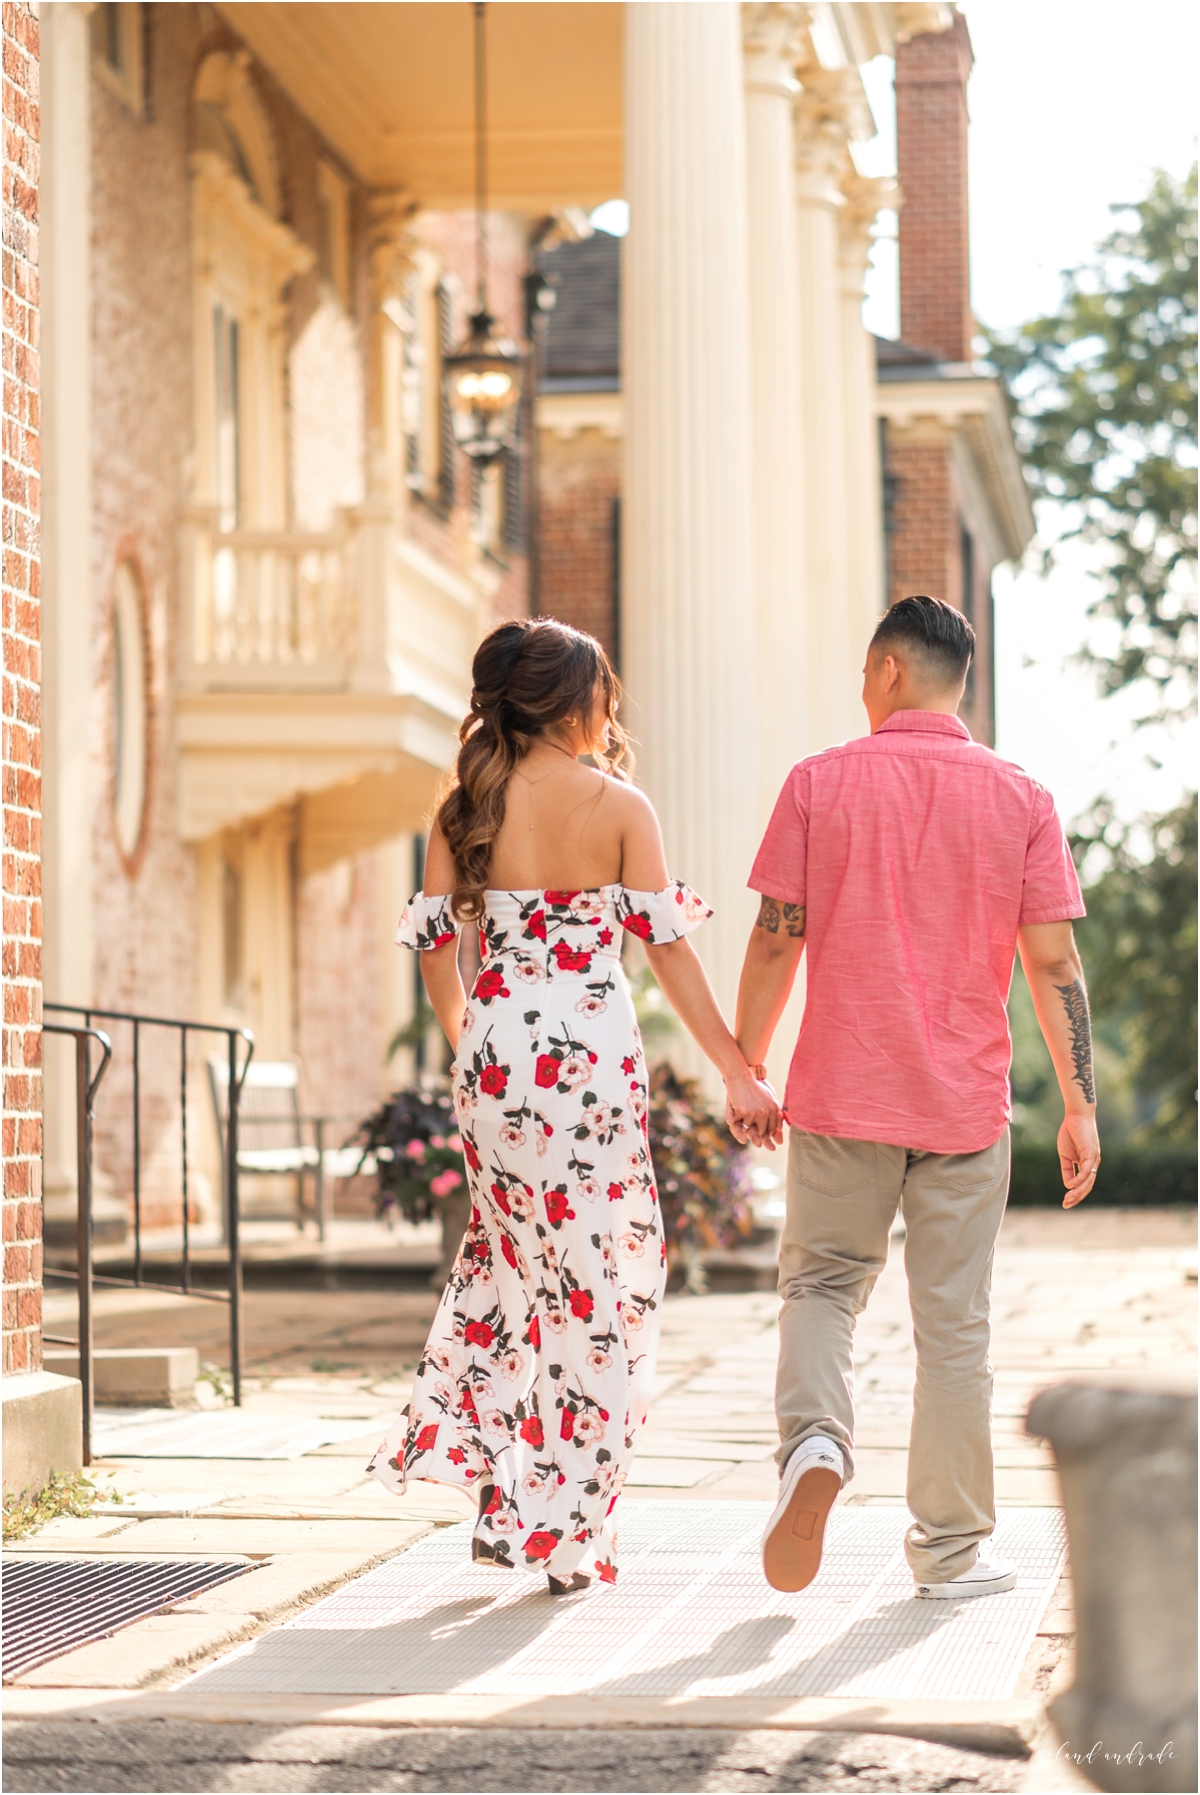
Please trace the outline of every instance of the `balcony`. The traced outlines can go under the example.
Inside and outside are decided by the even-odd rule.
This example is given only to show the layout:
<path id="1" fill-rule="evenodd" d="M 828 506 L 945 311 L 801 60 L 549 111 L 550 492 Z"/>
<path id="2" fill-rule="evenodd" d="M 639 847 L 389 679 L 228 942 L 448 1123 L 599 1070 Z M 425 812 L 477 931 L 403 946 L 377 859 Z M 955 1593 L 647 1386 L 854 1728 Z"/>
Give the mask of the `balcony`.
<path id="1" fill-rule="evenodd" d="M 486 621 L 490 596 L 483 575 L 468 577 L 449 569 L 404 535 L 401 519 L 386 507 L 341 512 L 328 533 L 218 529 L 216 511 L 191 508 L 180 517 L 184 655 L 177 680 L 177 735 L 181 756 L 181 821 L 184 838 L 198 840 L 286 802 L 354 785 L 336 801 L 344 813 L 359 816 L 350 833 L 360 845 L 419 825 L 430 796 L 455 750 L 457 729 L 468 704 L 471 658 Z"/>

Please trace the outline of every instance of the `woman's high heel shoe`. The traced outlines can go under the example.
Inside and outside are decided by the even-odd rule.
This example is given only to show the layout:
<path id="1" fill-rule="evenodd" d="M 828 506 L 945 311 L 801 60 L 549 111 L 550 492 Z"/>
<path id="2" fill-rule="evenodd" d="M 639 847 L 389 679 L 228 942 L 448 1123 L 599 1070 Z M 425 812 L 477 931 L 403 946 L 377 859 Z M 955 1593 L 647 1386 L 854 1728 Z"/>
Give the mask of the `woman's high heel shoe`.
<path id="1" fill-rule="evenodd" d="M 592 1580 L 590 1576 L 578 1571 L 568 1578 L 560 1578 L 548 1573 L 548 1582 L 550 1593 L 554 1595 L 562 1595 L 589 1587 Z"/>
<path id="2" fill-rule="evenodd" d="M 473 1534 L 471 1545 L 472 1561 L 494 1564 L 504 1568 L 515 1568 L 506 1543 L 498 1546 Z M 495 1492 L 495 1486 L 491 1483 L 486 1483 L 480 1486 L 478 1501 L 478 1511 L 481 1516 L 487 1511 Z"/>

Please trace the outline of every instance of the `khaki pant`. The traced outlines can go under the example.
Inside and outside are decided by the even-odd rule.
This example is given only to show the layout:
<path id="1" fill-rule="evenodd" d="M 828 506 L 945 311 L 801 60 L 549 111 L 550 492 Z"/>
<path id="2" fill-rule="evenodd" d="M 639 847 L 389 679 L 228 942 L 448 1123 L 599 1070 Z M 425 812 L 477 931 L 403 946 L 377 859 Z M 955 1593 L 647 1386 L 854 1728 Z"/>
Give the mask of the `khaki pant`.
<path id="1" fill-rule="evenodd" d="M 905 1538 L 908 1562 L 920 1582 L 947 1581 L 974 1565 L 979 1544 L 994 1530 L 989 1304 L 992 1256 L 1008 1193 L 1009 1135 L 976 1154 L 951 1155 L 793 1131 L 790 1135 L 787 1214 L 780 1253 L 780 1353 L 776 1397 L 781 1469 L 800 1442 L 818 1432 L 840 1442 L 853 1476 L 854 1400 L 852 1346 L 854 1326 L 886 1261 L 889 1233 L 899 1206 L 906 1226 L 905 1257 L 917 1355 L 914 1413 L 908 1456 L 907 1501 L 913 1520 Z"/>

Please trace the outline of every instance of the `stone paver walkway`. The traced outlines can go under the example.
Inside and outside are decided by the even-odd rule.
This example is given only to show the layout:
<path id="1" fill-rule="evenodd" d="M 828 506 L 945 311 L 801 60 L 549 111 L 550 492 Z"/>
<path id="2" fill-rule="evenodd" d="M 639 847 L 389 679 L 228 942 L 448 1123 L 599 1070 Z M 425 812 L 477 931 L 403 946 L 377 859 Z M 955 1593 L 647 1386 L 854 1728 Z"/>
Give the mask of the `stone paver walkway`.
<path id="1" fill-rule="evenodd" d="M 117 1691 L 157 1690 L 134 1697 L 139 1715 L 158 1700 L 162 1725 L 184 1722 L 160 1707 L 181 1677 L 422 1538 L 437 1524 L 463 1519 L 470 1505 L 458 1491 L 418 1485 L 399 1503 L 363 1475 L 364 1456 L 407 1395 L 407 1381 L 433 1307 L 432 1294 L 360 1290 L 250 1291 L 248 1309 L 252 1356 L 262 1372 L 247 1396 L 250 1410 L 362 1420 L 362 1434 L 289 1461 L 126 1459 L 100 1467 L 124 1501 L 85 1520 L 56 1522 L 14 1549 L 20 1554 L 247 1556 L 257 1568 L 227 1586 L 33 1672 L 9 1696 L 9 1714 L 43 1733 L 56 1710 L 104 1712 L 115 1726 Z M 1192 1362 L 1195 1349 L 1195 1219 L 1171 1213 L 1088 1211 L 1013 1211 L 1004 1224 L 994 1283 L 997 1492 L 1001 1506 L 1044 1508 L 1058 1502 L 1050 1456 L 1023 1433 L 1023 1416 L 1034 1391 L 1073 1373 L 1115 1366 Z M 657 1390 L 629 1488 L 635 1500 L 680 1502 L 766 1501 L 774 1490 L 774 1297 L 752 1293 L 671 1297 L 666 1305 Z M 898 1239 L 857 1334 L 859 1474 L 840 1499 L 849 1506 L 901 1507 L 914 1360 Z M 800 1706 L 768 1724 L 791 1729 L 791 1759 L 771 1746 L 770 1763 L 799 1762 L 807 1750 L 796 1730 L 819 1725 L 829 1754 L 828 1777 L 812 1758 L 807 1781 L 758 1780 L 757 1787 L 842 1787 L 895 1787 L 1064 1788 L 1080 1786 L 1051 1763 L 1034 1762 L 1040 1780 L 932 1781 L 911 1766 L 899 1783 L 883 1763 L 896 1740 L 880 1741 L 878 1777 L 835 1744 L 837 1717 Z M 218 1358 L 220 1323 L 211 1306 L 107 1292 L 100 1299 L 99 1344 L 151 1345 L 177 1342 L 179 1317 L 207 1357 Z M 1005 1738 L 1029 1736 L 1040 1699 L 1067 1671 L 1071 1618 L 1065 1585 L 1051 1604 L 1017 1686 Z M 9 1774 L 7 1787 L 466 1788 L 472 1784 L 423 1780 L 425 1770 L 398 1771 L 379 1780 L 269 1781 L 248 1767 L 230 1780 L 70 1782 L 60 1770 Z M 575 1788 L 741 1788 L 740 1741 L 762 1720 L 734 1721 L 726 1756 L 704 1747 L 694 1781 L 583 1781 L 537 1782 L 535 1766 L 522 1786 Z M 905 1712 L 882 1705 L 852 1724 L 961 1744 L 950 1714 L 911 1702 Z M 379 1724 L 454 1724 L 460 1718 L 448 1707 L 434 1715 L 378 1713 Z M 317 1718 L 336 1731 L 346 1716 L 280 1713 L 284 1732 Z M 358 1702 L 352 1718 L 371 1725 L 371 1703 Z M 488 1724 L 517 1725 L 498 1712 Z M 563 1725 L 548 1713 L 537 1725 Z"/>

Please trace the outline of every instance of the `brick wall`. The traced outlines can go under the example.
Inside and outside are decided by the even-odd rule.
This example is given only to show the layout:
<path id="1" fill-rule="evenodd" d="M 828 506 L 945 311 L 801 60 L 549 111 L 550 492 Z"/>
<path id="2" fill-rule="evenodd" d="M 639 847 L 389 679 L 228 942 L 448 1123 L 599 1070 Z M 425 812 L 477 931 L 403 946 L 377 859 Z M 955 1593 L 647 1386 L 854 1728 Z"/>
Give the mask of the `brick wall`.
<path id="1" fill-rule="evenodd" d="M 544 429 L 539 442 L 539 612 L 594 635 L 615 659 L 617 647 L 614 505 L 621 491 L 622 442 L 591 429 L 565 440 Z"/>
<path id="2" fill-rule="evenodd" d="M 3 1041 L 3 1372 L 33 1371 L 41 1366 L 41 1070 L 40 738 L 38 236 L 39 52 L 37 6 L 25 0 L 4 0 L 2 15 L 3 65 L 3 523 L 2 970 L 4 990 Z"/>
<path id="3" fill-rule="evenodd" d="M 920 592 L 959 605 L 958 530 L 950 467 L 951 450 L 946 443 L 898 443 L 889 430 L 887 468 L 896 481 L 893 528 L 888 541 L 889 602 Z"/>
<path id="4" fill-rule="evenodd" d="M 966 83 L 973 59 L 966 21 L 957 13 L 950 32 L 921 34 L 897 48 L 895 78 L 898 167 L 904 202 L 899 214 L 900 334 L 903 341 L 954 362 L 969 361 L 974 327 L 970 308 Z"/>

